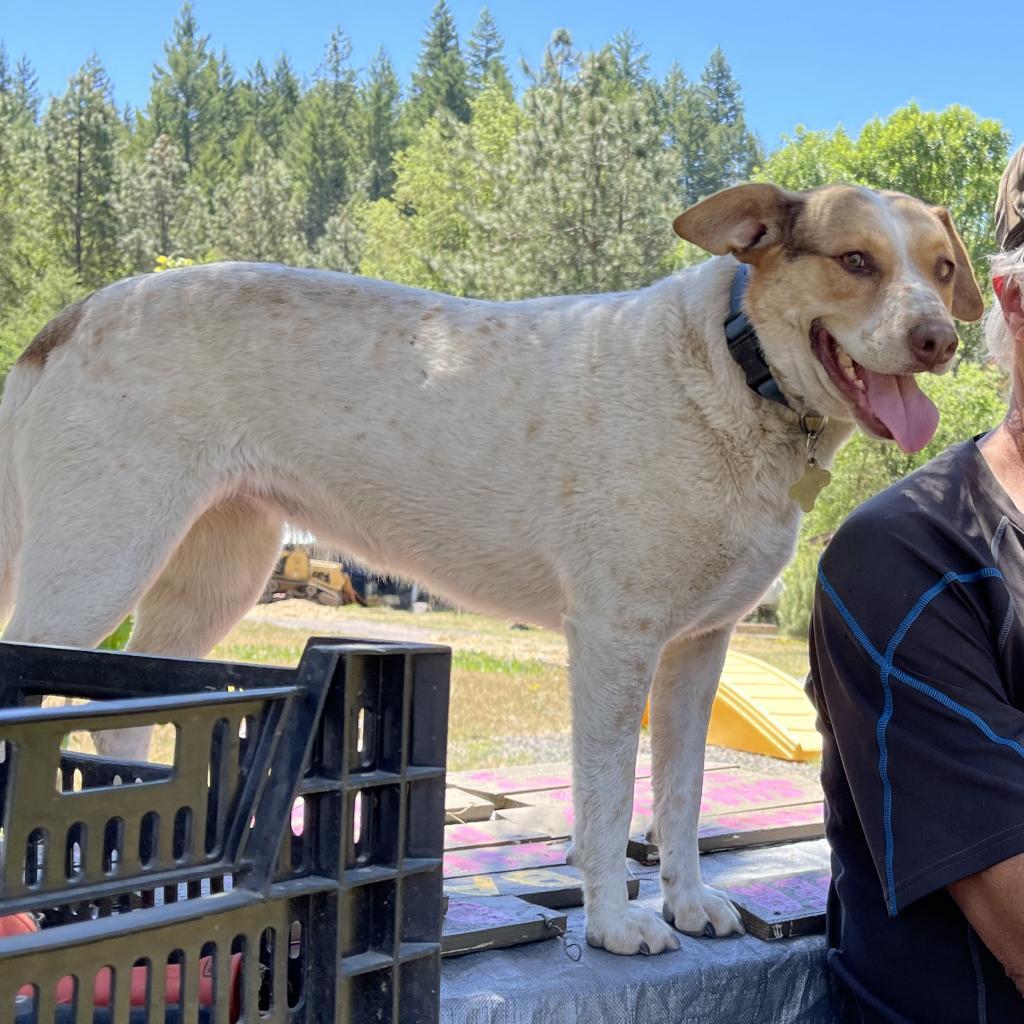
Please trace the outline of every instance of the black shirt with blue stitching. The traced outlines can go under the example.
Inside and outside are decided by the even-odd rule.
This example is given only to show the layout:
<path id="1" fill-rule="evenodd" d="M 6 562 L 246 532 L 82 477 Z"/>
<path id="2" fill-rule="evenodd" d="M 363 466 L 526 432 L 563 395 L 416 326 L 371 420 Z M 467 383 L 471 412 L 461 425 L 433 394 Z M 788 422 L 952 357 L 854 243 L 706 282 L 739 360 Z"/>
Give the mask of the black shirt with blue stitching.
<path id="1" fill-rule="evenodd" d="M 908 1024 L 1006 1024 L 1024 1021 L 1024 1001 L 944 888 L 951 883 L 1024 851 L 1024 626 L 1018 614 L 1024 593 L 1024 517 L 995 479 L 974 440 L 953 447 L 858 509 L 836 534 L 821 561 L 811 631 L 809 694 L 817 709 L 823 738 L 822 777 L 833 872 L 828 919 L 829 966 L 849 999 L 848 1021 Z"/>

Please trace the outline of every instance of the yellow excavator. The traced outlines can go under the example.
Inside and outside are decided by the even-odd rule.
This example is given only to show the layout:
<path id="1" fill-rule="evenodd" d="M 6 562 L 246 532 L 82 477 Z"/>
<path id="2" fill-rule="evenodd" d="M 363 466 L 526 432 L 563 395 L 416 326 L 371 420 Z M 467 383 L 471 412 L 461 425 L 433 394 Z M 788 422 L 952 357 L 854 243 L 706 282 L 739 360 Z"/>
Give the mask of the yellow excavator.
<path id="1" fill-rule="evenodd" d="M 297 545 L 289 545 L 284 548 L 264 589 L 260 603 L 269 603 L 282 594 L 286 597 L 305 598 L 329 606 L 337 606 L 355 603 L 365 606 L 366 602 L 356 591 L 349 575 L 338 562 L 310 558 L 309 552 Z"/>

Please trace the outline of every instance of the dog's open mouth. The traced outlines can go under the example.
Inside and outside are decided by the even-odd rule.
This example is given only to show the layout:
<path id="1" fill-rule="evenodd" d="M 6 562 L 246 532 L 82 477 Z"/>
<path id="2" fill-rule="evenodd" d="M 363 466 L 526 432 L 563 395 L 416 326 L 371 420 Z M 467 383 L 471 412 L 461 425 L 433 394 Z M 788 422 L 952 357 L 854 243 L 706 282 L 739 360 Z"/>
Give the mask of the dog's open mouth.
<path id="1" fill-rule="evenodd" d="M 853 360 L 824 327 L 817 323 L 812 327 L 811 342 L 815 353 L 833 382 L 853 408 L 856 418 L 867 431 L 879 437 L 894 440 L 906 453 L 918 452 L 932 439 L 939 421 L 939 413 L 935 406 L 919 388 L 913 374 L 886 374 L 872 371 Z"/>

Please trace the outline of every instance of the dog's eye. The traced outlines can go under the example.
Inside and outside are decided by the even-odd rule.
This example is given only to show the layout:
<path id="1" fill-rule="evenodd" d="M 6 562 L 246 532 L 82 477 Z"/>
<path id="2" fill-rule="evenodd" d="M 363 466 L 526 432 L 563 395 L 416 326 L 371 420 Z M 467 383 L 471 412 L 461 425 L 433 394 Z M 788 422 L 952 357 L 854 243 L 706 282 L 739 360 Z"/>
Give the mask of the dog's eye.
<path id="1" fill-rule="evenodd" d="M 845 269 L 853 273 L 862 274 L 870 273 L 872 269 L 870 258 L 865 253 L 857 251 L 852 251 L 844 254 L 839 257 L 840 261 Z"/>
<path id="2" fill-rule="evenodd" d="M 941 257 L 937 264 L 936 271 L 936 275 L 940 283 L 948 283 L 953 277 L 955 270 L 955 265 L 949 260 Z"/>

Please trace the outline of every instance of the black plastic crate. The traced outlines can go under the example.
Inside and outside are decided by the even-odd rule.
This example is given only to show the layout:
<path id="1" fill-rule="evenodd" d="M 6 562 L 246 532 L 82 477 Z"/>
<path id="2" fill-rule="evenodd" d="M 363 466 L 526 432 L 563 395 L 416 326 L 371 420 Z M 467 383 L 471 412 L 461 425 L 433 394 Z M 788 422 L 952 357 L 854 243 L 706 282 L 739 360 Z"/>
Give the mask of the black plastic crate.
<path id="1" fill-rule="evenodd" d="M 29 911 L 44 925 L 39 932 L 0 939 L 0 1021 L 67 1024 L 267 1021 L 300 1024 L 432 1024 L 438 1018 L 440 955 L 444 780 L 450 657 L 447 647 L 319 638 L 311 639 L 296 670 L 0 643 L 0 916 Z M 118 762 L 62 749 L 68 732 L 170 723 L 175 731 L 174 764 Z M 90 703 L 38 707 L 45 695 Z M 93 994 L 108 989 L 110 1006 L 93 1008 Z"/>

